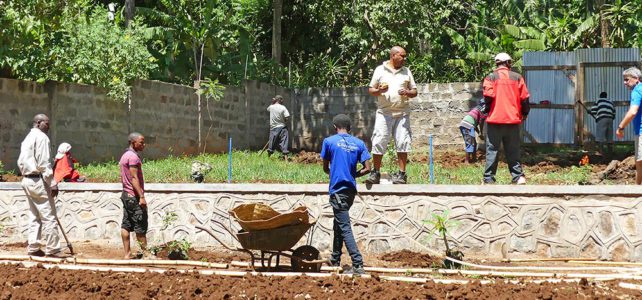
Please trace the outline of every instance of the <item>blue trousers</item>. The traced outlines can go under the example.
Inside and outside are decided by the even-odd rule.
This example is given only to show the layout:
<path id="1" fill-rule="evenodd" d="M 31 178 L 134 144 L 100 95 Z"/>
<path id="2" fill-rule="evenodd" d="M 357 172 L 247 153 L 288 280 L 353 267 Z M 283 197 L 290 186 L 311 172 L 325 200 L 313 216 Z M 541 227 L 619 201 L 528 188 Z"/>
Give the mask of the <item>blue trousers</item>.
<path id="1" fill-rule="evenodd" d="M 477 144 L 475 136 L 475 129 L 474 127 L 469 129 L 462 126 L 460 126 L 460 130 L 465 144 L 465 152 L 470 153 L 475 153 L 477 148 Z"/>
<path id="2" fill-rule="evenodd" d="M 330 203 L 333 209 L 334 217 L 333 228 L 334 234 L 333 245 L 333 249 L 331 257 L 331 261 L 333 265 L 340 265 L 340 261 L 342 253 L 342 248 L 344 243 L 351 258 L 353 267 L 363 266 L 363 257 L 359 251 L 352 231 L 349 210 L 353 204 L 356 194 L 356 190 L 342 190 L 330 196 Z"/>

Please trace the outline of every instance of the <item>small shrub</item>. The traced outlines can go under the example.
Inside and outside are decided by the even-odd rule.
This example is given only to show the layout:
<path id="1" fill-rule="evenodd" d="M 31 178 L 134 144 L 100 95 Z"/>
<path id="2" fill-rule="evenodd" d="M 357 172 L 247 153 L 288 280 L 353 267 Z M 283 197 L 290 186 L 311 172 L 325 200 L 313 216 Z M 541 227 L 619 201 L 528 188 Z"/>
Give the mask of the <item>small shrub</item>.
<path id="1" fill-rule="evenodd" d="M 169 259 L 178 260 L 189 260 L 189 251 L 191 248 L 191 243 L 184 238 L 180 240 L 175 240 L 167 244 L 168 256 Z"/>

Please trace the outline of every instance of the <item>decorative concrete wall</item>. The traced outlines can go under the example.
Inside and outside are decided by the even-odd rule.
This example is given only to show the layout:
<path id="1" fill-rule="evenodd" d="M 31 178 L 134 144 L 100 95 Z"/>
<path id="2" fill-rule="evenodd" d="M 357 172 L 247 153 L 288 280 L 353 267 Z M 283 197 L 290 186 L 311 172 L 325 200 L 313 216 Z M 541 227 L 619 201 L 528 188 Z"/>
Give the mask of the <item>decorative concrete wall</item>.
<path id="1" fill-rule="evenodd" d="M 203 101 L 199 114 L 198 100 L 192 87 L 153 81 L 137 81 L 133 83 L 131 105 L 110 100 L 104 89 L 86 85 L 50 82 L 44 84 L 10 79 L 0 79 L 0 141 L 0 159 L 7 169 L 15 169 L 20 145 L 31 126 L 31 120 L 36 113 L 47 113 L 51 119 L 50 137 L 53 152 L 62 141 L 72 143 L 74 156 L 82 163 L 99 162 L 117 159 L 127 145 L 127 132 L 138 131 L 146 136 L 147 149 L 143 155 L 148 158 L 159 158 L 169 155 L 198 154 L 199 128 L 202 145 L 207 152 L 222 152 L 227 150 L 227 139 L 232 136 L 234 149 L 262 149 L 267 141 L 269 129 L 269 114 L 266 109 L 274 95 L 282 94 L 292 117 L 289 123 L 292 148 L 319 152 L 324 138 L 334 133 L 331 123 L 333 116 L 339 113 L 348 113 L 354 120 L 353 133 L 369 144 L 375 120 L 376 99 L 368 94 L 366 88 L 288 89 L 254 81 L 247 81 L 240 87 L 227 87 L 222 101 Z M 462 145 L 462 140 L 457 126 L 463 116 L 479 98 L 479 85 L 474 83 L 419 84 L 417 98 L 412 100 L 411 128 L 413 133 L 413 146 L 416 150 L 428 146 L 428 135 L 433 134 L 435 146 Z"/>
<path id="2" fill-rule="evenodd" d="M 511 256 L 533 255 L 539 257 L 585 257 L 605 259 L 642 261 L 642 206 L 642 187 L 601 186 L 597 187 L 571 186 L 443 186 L 409 185 L 402 190 L 392 185 L 377 185 L 368 190 L 365 186 L 360 186 L 361 196 L 357 198 L 350 212 L 356 239 L 363 249 L 375 253 L 405 249 L 424 251 L 422 244 L 434 249 L 444 249 L 443 243 L 423 221 L 431 218 L 431 214 L 446 211 L 459 224 L 450 231 L 450 241 L 467 255 L 500 257 L 503 243 Z M 200 225 L 210 227 L 225 241 L 233 243 L 233 239 L 212 221 L 217 220 L 238 231 L 238 225 L 231 221 L 227 211 L 240 204 L 262 201 L 281 211 L 288 211 L 299 205 L 308 206 L 311 216 L 319 221 L 301 240 L 300 245 L 310 239 L 312 245 L 324 251 L 331 247 L 332 227 L 332 210 L 328 203 L 326 185 L 299 185 L 151 184 L 146 185 L 150 219 L 150 240 L 186 238 L 198 246 L 216 246 L 217 242 L 193 226 Z M 90 240 L 109 239 L 118 243 L 122 209 L 118 184 L 70 184 L 63 187 L 56 203 L 60 218 L 71 240 Z M 25 241 L 27 232 L 27 205 L 25 196 L 16 183 L 0 183 L 0 223 L 4 228 L 2 241 Z M 176 212 L 180 218 L 161 235 L 159 231 L 165 212 Z"/>

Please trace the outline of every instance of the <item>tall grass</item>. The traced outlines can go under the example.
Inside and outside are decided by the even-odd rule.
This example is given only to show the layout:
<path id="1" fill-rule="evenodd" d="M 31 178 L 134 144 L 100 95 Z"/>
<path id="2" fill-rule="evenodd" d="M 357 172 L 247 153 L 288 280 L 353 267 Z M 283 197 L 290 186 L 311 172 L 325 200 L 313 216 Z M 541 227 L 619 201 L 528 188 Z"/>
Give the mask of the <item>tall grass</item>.
<path id="1" fill-rule="evenodd" d="M 265 152 L 260 156 L 258 152 L 242 151 L 233 151 L 232 156 L 232 182 L 236 183 L 249 182 L 280 183 L 320 183 L 327 182 L 327 176 L 323 171 L 321 165 L 311 164 L 300 164 L 282 160 L 276 154 L 269 158 Z M 179 183 L 192 182 L 191 175 L 191 165 L 194 160 L 211 165 L 213 169 L 205 175 L 205 182 L 220 183 L 228 181 L 228 154 L 203 154 L 196 156 L 170 156 L 164 159 L 154 160 L 143 159 L 143 169 L 146 182 L 169 183 Z M 79 168 L 79 172 L 93 182 L 120 182 L 120 173 L 117 161 L 88 165 Z"/>
<path id="2" fill-rule="evenodd" d="M 321 164 L 306 164 L 283 160 L 277 154 L 269 158 L 265 152 L 260 156 L 258 152 L 246 151 L 234 151 L 232 155 L 232 183 L 285 183 L 306 184 L 325 183 L 329 181 L 328 176 L 323 171 Z M 143 164 L 145 182 L 166 183 L 191 183 L 191 165 L 193 161 L 211 164 L 212 170 L 205 175 L 205 182 L 212 183 L 223 183 L 228 181 L 228 154 L 203 154 L 196 156 L 170 156 L 166 158 L 157 160 L 150 160 L 144 159 Z M 483 176 L 484 168 L 484 161 L 473 164 L 461 164 L 455 167 L 444 168 L 437 158 L 434 166 L 435 184 L 458 184 L 471 185 L 480 184 Z M 575 184 L 587 181 L 591 173 L 591 167 L 569 167 L 545 173 L 529 173 L 530 167 L 525 165 L 525 170 L 529 184 Z M 120 172 L 116 161 L 79 167 L 79 172 L 93 182 L 120 182 Z M 420 162 L 416 155 L 411 155 L 407 168 L 408 180 L 410 184 L 429 184 L 429 162 Z M 389 173 L 398 171 L 395 153 L 387 153 L 384 157 L 382 171 Z M 497 184 L 510 184 L 511 180 L 506 163 L 500 162 L 497 174 Z M 356 181 L 363 182 L 366 177 L 362 177 Z M 463 160 L 463 151 L 461 155 Z"/>

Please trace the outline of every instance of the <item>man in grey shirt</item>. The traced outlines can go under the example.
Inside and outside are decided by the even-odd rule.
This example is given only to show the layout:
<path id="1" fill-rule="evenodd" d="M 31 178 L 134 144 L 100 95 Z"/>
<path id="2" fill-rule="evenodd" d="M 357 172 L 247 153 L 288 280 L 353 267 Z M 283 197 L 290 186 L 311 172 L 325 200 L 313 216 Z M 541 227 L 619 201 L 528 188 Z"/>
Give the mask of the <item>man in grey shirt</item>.
<path id="1" fill-rule="evenodd" d="M 272 100 L 272 104 L 267 109 L 270 113 L 270 132 L 267 151 L 270 156 L 278 146 L 285 159 L 289 153 L 288 148 L 288 143 L 289 139 L 288 130 L 286 124 L 289 120 L 290 115 L 286 107 L 282 105 L 283 101 L 283 97 L 280 95 L 276 95 Z"/>
<path id="2" fill-rule="evenodd" d="M 21 151 L 17 163 L 23 177 L 21 185 L 26 195 L 29 207 L 28 220 L 28 244 L 27 249 L 28 255 L 37 256 L 66 257 L 62 254 L 57 225 L 54 198 L 58 193 L 57 183 L 54 178 L 50 160 L 50 141 L 47 135 L 49 128 L 49 118 L 43 114 L 37 114 L 33 120 L 33 127 L 25 138 L 21 145 Z M 41 249 L 42 245 L 45 249 L 44 253 Z M 41 239 L 46 243 L 41 245 Z"/>

